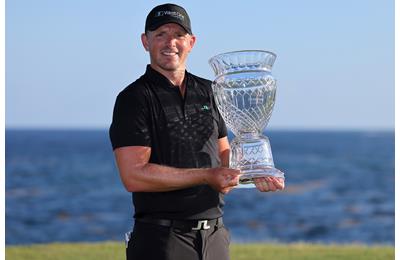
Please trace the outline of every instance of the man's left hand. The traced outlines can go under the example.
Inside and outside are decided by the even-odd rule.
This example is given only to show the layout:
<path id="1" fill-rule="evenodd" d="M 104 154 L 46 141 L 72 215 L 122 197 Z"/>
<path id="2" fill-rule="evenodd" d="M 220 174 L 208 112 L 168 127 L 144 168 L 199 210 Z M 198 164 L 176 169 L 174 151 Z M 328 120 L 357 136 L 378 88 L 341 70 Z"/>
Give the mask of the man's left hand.
<path id="1" fill-rule="evenodd" d="M 285 180 L 282 178 L 269 176 L 267 177 L 254 178 L 254 182 L 258 190 L 262 192 L 275 191 L 283 190 L 285 186 Z"/>

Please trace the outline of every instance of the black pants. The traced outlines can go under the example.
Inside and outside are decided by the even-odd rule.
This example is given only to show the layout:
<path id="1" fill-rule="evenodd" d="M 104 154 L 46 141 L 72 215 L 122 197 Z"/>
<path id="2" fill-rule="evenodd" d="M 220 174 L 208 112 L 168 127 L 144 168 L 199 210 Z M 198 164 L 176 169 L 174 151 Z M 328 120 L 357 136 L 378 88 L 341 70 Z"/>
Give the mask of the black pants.
<path id="1" fill-rule="evenodd" d="M 148 223 L 136 222 L 126 249 L 127 260 L 229 260 L 229 250 L 230 236 L 228 230 L 223 226 L 214 226 L 209 229 L 196 231 L 190 230 L 185 230 Z"/>

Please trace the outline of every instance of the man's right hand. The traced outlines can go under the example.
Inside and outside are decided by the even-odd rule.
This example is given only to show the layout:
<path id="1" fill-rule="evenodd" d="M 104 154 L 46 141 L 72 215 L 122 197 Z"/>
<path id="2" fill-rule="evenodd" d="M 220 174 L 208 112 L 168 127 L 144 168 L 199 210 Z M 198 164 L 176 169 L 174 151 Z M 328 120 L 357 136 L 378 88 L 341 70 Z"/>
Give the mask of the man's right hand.
<path id="1" fill-rule="evenodd" d="M 236 186 L 239 184 L 240 171 L 238 170 L 228 168 L 224 167 L 219 167 L 217 168 L 213 168 L 209 170 L 206 181 L 208 185 L 209 185 L 216 190 L 224 194 L 226 194 Z"/>

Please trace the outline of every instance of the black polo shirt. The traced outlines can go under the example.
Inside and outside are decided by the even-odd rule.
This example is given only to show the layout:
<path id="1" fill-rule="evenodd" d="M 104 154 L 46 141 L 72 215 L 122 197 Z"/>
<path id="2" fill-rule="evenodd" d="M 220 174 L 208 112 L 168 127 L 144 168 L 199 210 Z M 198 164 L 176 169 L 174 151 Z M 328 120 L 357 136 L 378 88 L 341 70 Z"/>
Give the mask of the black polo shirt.
<path id="1" fill-rule="evenodd" d="M 151 147 L 151 153 L 150 162 L 180 168 L 208 168 L 220 166 L 218 150 L 218 139 L 227 136 L 227 130 L 225 124 L 216 107 L 212 93 L 210 81 L 185 72 L 186 91 L 183 98 L 178 87 L 173 85 L 168 79 L 148 65 L 144 75 L 120 92 L 116 100 L 110 132 L 110 137 L 113 149 L 126 146 L 144 146 Z M 222 216 L 223 196 L 208 185 L 200 185 L 190 188 L 167 192 L 135 192 L 132 197 L 135 208 L 135 218 L 144 216 L 173 219 L 210 219 Z"/>

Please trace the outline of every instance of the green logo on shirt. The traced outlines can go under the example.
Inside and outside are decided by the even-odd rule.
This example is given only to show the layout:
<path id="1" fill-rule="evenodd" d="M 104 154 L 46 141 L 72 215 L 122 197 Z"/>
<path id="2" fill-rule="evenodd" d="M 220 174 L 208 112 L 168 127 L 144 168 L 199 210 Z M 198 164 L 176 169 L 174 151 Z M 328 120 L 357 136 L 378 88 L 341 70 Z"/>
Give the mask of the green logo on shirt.
<path id="1" fill-rule="evenodd" d="M 207 105 L 203 105 L 203 107 L 201 109 L 202 111 L 209 110 L 209 107 Z"/>

